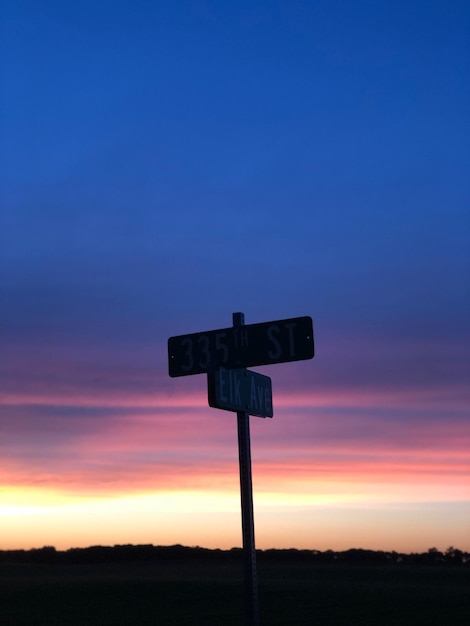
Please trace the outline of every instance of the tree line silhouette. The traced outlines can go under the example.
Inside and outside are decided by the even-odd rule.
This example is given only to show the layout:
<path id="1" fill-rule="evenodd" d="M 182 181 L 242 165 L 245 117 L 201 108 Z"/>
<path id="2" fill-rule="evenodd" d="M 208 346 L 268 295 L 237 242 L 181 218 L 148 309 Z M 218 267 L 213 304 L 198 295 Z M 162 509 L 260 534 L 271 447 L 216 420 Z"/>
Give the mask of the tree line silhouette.
<path id="1" fill-rule="evenodd" d="M 180 545 L 166 546 L 155 546 L 151 544 L 137 545 L 127 544 L 110 546 L 93 546 L 85 548 L 72 548 L 62 552 L 51 546 L 26 550 L 0 550 L 0 562 L 55 564 L 89 564 L 138 561 L 152 561 L 206 559 L 241 559 L 242 548 L 233 548 L 228 550 L 188 547 Z M 393 551 L 378 551 L 362 549 L 350 549 L 346 551 L 293 549 L 277 549 L 257 550 L 257 556 L 261 562 L 294 560 L 313 563 L 383 565 L 404 565 L 461 566 L 470 567 L 470 553 L 451 547 L 443 552 L 434 547 L 423 553 L 412 553 L 406 554 Z"/>

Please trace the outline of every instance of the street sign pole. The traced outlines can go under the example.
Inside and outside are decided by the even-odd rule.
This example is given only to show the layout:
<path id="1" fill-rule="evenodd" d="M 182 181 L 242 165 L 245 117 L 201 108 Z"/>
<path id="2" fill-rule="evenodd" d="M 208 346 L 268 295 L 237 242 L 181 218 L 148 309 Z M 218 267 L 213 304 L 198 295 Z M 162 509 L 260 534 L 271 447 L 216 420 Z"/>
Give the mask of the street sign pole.
<path id="1" fill-rule="evenodd" d="M 233 327 L 170 337 L 168 341 L 168 358 L 169 376 L 175 377 L 207 373 L 209 406 L 237 412 L 243 548 L 247 626 L 259 626 L 258 600 L 253 502 L 249 415 L 273 417 L 271 378 L 245 368 L 253 366 L 265 365 L 310 359 L 314 357 L 313 323 L 311 317 L 307 316 L 246 325 L 243 312 L 233 313 Z"/>
<path id="2" fill-rule="evenodd" d="M 246 602 L 247 626 L 259 626 L 256 556 L 255 546 L 252 480 L 249 413 L 242 411 L 237 411 L 240 479 L 242 524 L 244 571 Z M 244 313 L 233 313 L 233 327 L 244 326 Z"/>

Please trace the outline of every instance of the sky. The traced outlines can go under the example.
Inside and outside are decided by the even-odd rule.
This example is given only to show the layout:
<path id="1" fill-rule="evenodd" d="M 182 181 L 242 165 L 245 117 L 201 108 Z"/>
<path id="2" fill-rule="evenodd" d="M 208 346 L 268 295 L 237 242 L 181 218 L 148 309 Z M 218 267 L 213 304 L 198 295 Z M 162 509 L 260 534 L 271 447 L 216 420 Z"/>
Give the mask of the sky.
<path id="1" fill-rule="evenodd" d="M 311 315 L 314 326 L 314 359 L 252 368 L 272 378 L 274 417 L 250 417 L 256 542 L 257 548 L 364 549 L 422 552 L 432 547 L 470 550 L 470 80 L 469 63 L 470 7 L 465 0 L 369 0 L 160 0 L 2 0 L 0 14 L 0 549 L 152 543 L 227 548 L 242 546 L 236 413 L 208 407 L 206 375 L 168 377 L 168 337 L 232 326 L 232 313 L 243 312 L 247 324 Z"/>

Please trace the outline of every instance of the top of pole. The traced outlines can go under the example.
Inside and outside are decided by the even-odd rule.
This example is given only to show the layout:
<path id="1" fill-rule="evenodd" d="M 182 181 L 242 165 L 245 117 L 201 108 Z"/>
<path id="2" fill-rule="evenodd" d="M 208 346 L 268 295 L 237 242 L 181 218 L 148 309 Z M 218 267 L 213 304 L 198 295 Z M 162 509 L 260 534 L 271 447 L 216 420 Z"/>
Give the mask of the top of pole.
<path id="1" fill-rule="evenodd" d="M 233 319 L 233 326 L 243 326 L 245 323 L 245 317 L 243 312 L 235 312 L 232 317 Z"/>

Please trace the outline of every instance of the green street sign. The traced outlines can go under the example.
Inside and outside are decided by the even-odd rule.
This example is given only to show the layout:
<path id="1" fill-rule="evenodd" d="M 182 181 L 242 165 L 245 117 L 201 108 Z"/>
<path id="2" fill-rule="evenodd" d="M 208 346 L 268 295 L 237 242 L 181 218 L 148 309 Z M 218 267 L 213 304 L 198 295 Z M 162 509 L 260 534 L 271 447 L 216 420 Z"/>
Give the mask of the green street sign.
<path id="1" fill-rule="evenodd" d="M 208 401 L 210 406 L 231 411 L 242 412 L 261 417 L 273 417 L 272 386 L 271 379 L 267 376 L 245 369 L 228 369 L 221 367 L 207 375 L 208 385 Z"/>
<path id="2" fill-rule="evenodd" d="M 209 372 L 218 368 L 234 369 L 308 359 L 314 358 L 313 323 L 311 317 L 306 316 L 269 322 L 239 326 L 205 332 L 169 337 L 168 344 L 169 376 L 176 377 Z"/>

